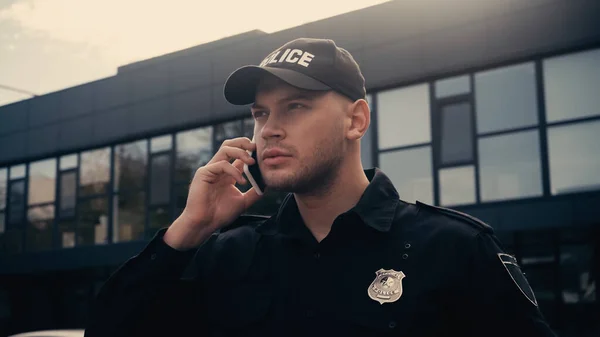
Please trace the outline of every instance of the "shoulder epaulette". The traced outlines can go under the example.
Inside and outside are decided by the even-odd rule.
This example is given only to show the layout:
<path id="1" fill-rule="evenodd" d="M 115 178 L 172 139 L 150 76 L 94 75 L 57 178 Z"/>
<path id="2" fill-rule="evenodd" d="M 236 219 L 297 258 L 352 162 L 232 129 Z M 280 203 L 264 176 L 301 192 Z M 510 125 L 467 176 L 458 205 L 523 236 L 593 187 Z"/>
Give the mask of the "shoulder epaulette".
<path id="1" fill-rule="evenodd" d="M 430 205 L 416 200 L 416 204 L 429 209 L 446 215 L 450 217 L 464 221 L 476 228 L 485 232 L 493 233 L 493 228 L 489 225 L 481 220 L 468 214 L 452 209 L 447 208 L 439 206 Z"/>
<path id="2" fill-rule="evenodd" d="M 269 219 L 270 216 L 259 215 L 247 214 L 242 214 L 230 224 L 222 228 L 219 232 L 224 232 L 250 224 L 255 226 Z"/>

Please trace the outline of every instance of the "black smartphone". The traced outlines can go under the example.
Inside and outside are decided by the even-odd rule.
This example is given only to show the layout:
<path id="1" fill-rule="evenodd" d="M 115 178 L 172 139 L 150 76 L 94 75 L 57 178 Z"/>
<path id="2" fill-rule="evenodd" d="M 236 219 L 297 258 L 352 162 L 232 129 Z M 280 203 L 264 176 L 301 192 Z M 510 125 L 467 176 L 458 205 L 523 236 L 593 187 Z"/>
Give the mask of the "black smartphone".
<path id="1" fill-rule="evenodd" d="M 266 187 L 265 183 L 261 174 L 256 153 L 256 151 L 248 151 L 249 154 L 254 158 L 255 162 L 253 165 L 244 164 L 244 172 L 251 184 L 254 188 L 258 195 L 263 195 Z"/>

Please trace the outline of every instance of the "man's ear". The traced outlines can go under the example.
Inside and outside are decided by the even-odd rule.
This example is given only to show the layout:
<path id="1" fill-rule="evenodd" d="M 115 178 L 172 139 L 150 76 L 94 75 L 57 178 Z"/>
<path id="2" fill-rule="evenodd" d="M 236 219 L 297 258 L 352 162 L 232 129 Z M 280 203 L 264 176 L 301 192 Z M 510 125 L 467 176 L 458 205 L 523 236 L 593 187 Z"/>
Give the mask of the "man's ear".
<path id="1" fill-rule="evenodd" d="M 347 138 L 352 140 L 356 140 L 361 138 L 366 132 L 370 124 L 370 109 L 368 103 L 363 99 L 359 99 L 350 105 L 348 113 L 350 120 L 350 126 L 347 133 Z"/>

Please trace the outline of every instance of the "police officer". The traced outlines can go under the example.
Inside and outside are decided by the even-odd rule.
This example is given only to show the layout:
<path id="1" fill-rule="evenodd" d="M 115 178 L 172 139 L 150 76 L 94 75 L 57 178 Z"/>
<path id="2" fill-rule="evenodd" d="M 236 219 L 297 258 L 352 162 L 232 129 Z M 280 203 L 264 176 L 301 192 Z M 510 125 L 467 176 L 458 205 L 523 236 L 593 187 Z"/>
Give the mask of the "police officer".
<path id="1" fill-rule="evenodd" d="M 191 183 L 185 209 L 172 225 L 159 231 L 144 250 L 121 266 L 106 282 L 96 298 L 85 336 L 488 336 L 554 336 L 539 309 L 535 296 L 514 257 L 504 252 L 491 227 L 477 219 L 455 211 L 418 202 L 414 204 L 403 201 L 386 174 L 379 169 L 362 170 L 359 144 L 370 123 L 370 110 L 365 98 L 364 78 L 353 56 L 330 40 L 304 38 L 290 41 L 266 57 L 259 65 L 242 67 L 229 76 L 224 89 L 226 100 L 235 105 L 250 104 L 255 123 L 254 142 L 246 138 L 227 139 L 209 162 L 197 170 Z M 244 164 L 258 164 L 267 189 L 290 192 L 275 215 L 268 217 L 245 215 L 245 210 L 261 198 L 254 187 L 243 193 L 235 185 L 248 183 L 242 173 Z M 247 151 L 258 153 L 255 161 Z"/>

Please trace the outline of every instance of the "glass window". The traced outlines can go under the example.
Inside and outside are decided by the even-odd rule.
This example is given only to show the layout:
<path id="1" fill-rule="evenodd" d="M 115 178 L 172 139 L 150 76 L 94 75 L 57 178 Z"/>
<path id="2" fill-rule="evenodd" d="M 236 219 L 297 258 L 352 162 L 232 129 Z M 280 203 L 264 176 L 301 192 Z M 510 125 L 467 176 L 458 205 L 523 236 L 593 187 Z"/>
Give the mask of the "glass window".
<path id="1" fill-rule="evenodd" d="M 6 213 L 0 212 L 0 234 L 4 233 L 6 229 L 5 214 Z M 2 250 L 0 247 L 0 251 Z"/>
<path id="2" fill-rule="evenodd" d="M 417 200 L 429 204 L 433 203 L 433 186 L 431 160 L 431 146 L 390 152 L 381 153 L 379 160 L 382 171 L 390 178 L 398 192 L 402 200 L 409 202 L 413 202 Z"/>
<path id="3" fill-rule="evenodd" d="M 588 51 L 551 58 L 543 61 L 545 98 L 547 122 L 554 122 L 577 118 L 600 115 L 600 96 L 597 91 L 600 86 L 600 49 Z"/>
<path id="4" fill-rule="evenodd" d="M 73 154 L 69 155 L 61 156 L 59 166 L 60 164 L 60 170 L 65 170 L 78 167 L 77 166 L 77 154 Z"/>
<path id="5" fill-rule="evenodd" d="M 151 152 L 154 153 L 169 150 L 172 148 L 172 135 L 163 135 L 165 136 L 160 136 L 152 138 L 151 141 Z"/>
<path id="6" fill-rule="evenodd" d="M 473 148 L 472 131 L 471 106 L 469 102 L 448 104 L 442 107 L 441 112 L 441 119 L 440 152 L 441 156 L 440 160 L 443 166 L 445 165 L 473 160 Z"/>
<path id="7" fill-rule="evenodd" d="M 565 304 L 586 303 L 594 303 L 596 300 L 596 288 L 593 274 L 595 261 L 594 260 L 594 247 L 591 245 L 579 244 L 581 245 L 563 245 L 560 247 L 561 255 L 560 262 L 562 293 Z"/>
<path id="8" fill-rule="evenodd" d="M 120 191 L 136 189 L 141 189 L 144 187 L 146 174 L 147 160 L 147 139 L 126 144 L 119 145 L 115 147 L 114 158 L 114 168 L 115 172 L 114 181 L 114 191 Z"/>
<path id="9" fill-rule="evenodd" d="M 9 202 L 10 206 L 8 215 L 10 224 L 16 224 L 20 223 L 24 220 L 25 202 L 25 183 L 22 179 L 21 181 L 13 182 L 10 185 L 9 198 Z"/>
<path id="10" fill-rule="evenodd" d="M 428 84 L 422 84 L 413 86 L 379 92 L 377 96 L 378 102 L 377 110 L 378 114 L 378 140 L 379 148 L 383 149 L 430 142 L 431 138 L 430 123 L 430 101 Z"/>
<path id="11" fill-rule="evenodd" d="M 67 173 L 62 173 L 60 176 L 60 186 L 61 190 L 60 203 L 60 218 L 70 217 L 75 215 L 76 193 L 76 172 L 69 172 Z"/>
<path id="12" fill-rule="evenodd" d="M 243 136 L 242 127 L 242 120 L 237 120 L 215 125 L 214 127 L 215 137 L 215 151 L 219 149 L 223 141 L 229 139 L 235 138 Z"/>
<path id="13" fill-rule="evenodd" d="M 538 125 L 538 113 L 535 70 L 535 64 L 531 62 L 482 72 L 475 75 L 475 88 L 477 119 L 477 133 L 484 133 L 529 126 Z"/>
<path id="14" fill-rule="evenodd" d="M 6 206 L 6 202 L 7 182 L 7 171 L 9 171 L 5 168 L 1 168 L 3 169 L 0 169 L 0 211 L 1 211 L 5 210 Z"/>
<path id="15" fill-rule="evenodd" d="M 110 173 L 109 175 L 110 157 L 110 147 L 81 153 L 80 182 L 80 196 L 100 194 L 106 193 L 108 190 Z"/>
<path id="16" fill-rule="evenodd" d="M 243 136 L 249 138 L 249 139 L 253 139 L 254 133 L 254 118 L 250 117 L 252 118 L 247 118 L 243 119 Z"/>
<path id="17" fill-rule="evenodd" d="M 537 130 L 480 138 L 478 145 L 479 159 L 480 191 L 481 201 L 495 201 L 528 197 L 541 196 L 543 192 L 542 187 L 539 134 Z"/>
<path id="18" fill-rule="evenodd" d="M 156 155 L 152 157 L 151 164 L 151 174 L 150 185 L 151 189 L 150 194 L 150 205 L 161 205 L 168 204 L 170 199 L 170 171 L 170 156 L 166 154 L 164 155 Z"/>
<path id="19" fill-rule="evenodd" d="M 470 79 L 469 75 L 463 75 L 439 80 L 435 82 L 435 94 L 436 98 L 442 98 L 454 96 L 471 93 L 471 88 Z"/>
<path id="20" fill-rule="evenodd" d="M 58 227 L 59 233 L 60 247 L 65 248 L 70 248 L 75 247 L 76 242 L 75 237 L 75 219 L 69 219 L 67 220 L 63 219 L 59 222 Z"/>
<path id="21" fill-rule="evenodd" d="M 18 179 L 20 178 L 24 178 L 25 176 L 26 167 L 25 164 L 21 164 L 10 167 L 9 175 L 9 179 L 12 180 Z"/>
<path id="22" fill-rule="evenodd" d="M 465 166 L 461 167 L 457 167 L 444 169 L 439 169 L 440 201 L 441 205 L 446 206 L 452 206 L 468 204 L 473 204 L 476 202 L 475 181 L 475 171 L 474 166 Z"/>
<path id="23" fill-rule="evenodd" d="M 107 243 L 108 209 L 108 205 L 107 198 L 103 197 L 79 201 L 78 206 L 78 216 L 79 218 L 77 232 L 77 245 L 86 245 L 103 244 Z"/>
<path id="24" fill-rule="evenodd" d="M 141 192 L 142 193 L 136 193 L 116 195 L 113 200 L 113 242 L 122 242 L 143 239 L 144 235 L 145 219 L 145 193 Z"/>
<path id="25" fill-rule="evenodd" d="M 213 150 L 212 147 L 212 127 L 206 127 L 197 129 L 181 132 L 176 135 L 177 152 L 176 157 L 176 180 L 179 181 L 190 182 L 198 168 L 206 164 L 212 157 Z"/>
<path id="26" fill-rule="evenodd" d="M 361 139 L 361 158 L 362 164 L 364 169 L 372 168 L 373 166 L 372 135 L 372 130 L 371 132 L 373 126 L 369 126 L 366 132 Z"/>
<path id="27" fill-rule="evenodd" d="M 161 207 L 150 210 L 149 214 L 150 220 L 150 231 L 148 234 L 150 238 L 155 235 L 157 230 L 168 227 L 170 225 L 171 221 L 168 210 L 164 207 Z"/>
<path id="28" fill-rule="evenodd" d="M 562 126 L 552 127 L 548 128 L 548 142 L 549 160 L 551 183 L 551 190 L 552 194 L 557 194 L 590 190 L 600 189 L 600 149 L 598 138 L 600 131 L 600 121 L 594 121 Z"/>
<path id="29" fill-rule="evenodd" d="M 55 200 L 56 173 L 56 159 L 50 159 L 31 163 L 29 167 L 28 204 L 31 205 L 52 202 Z"/>
<path id="30" fill-rule="evenodd" d="M 46 205 L 48 206 L 31 207 L 28 211 L 28 226 L 26 234 L 26 249 L 29 251 L 37 251 L 48 250 L 52 248 L 52 240 L 53 232 L 52 228 L 54 216 L 54 205 Z"/>

